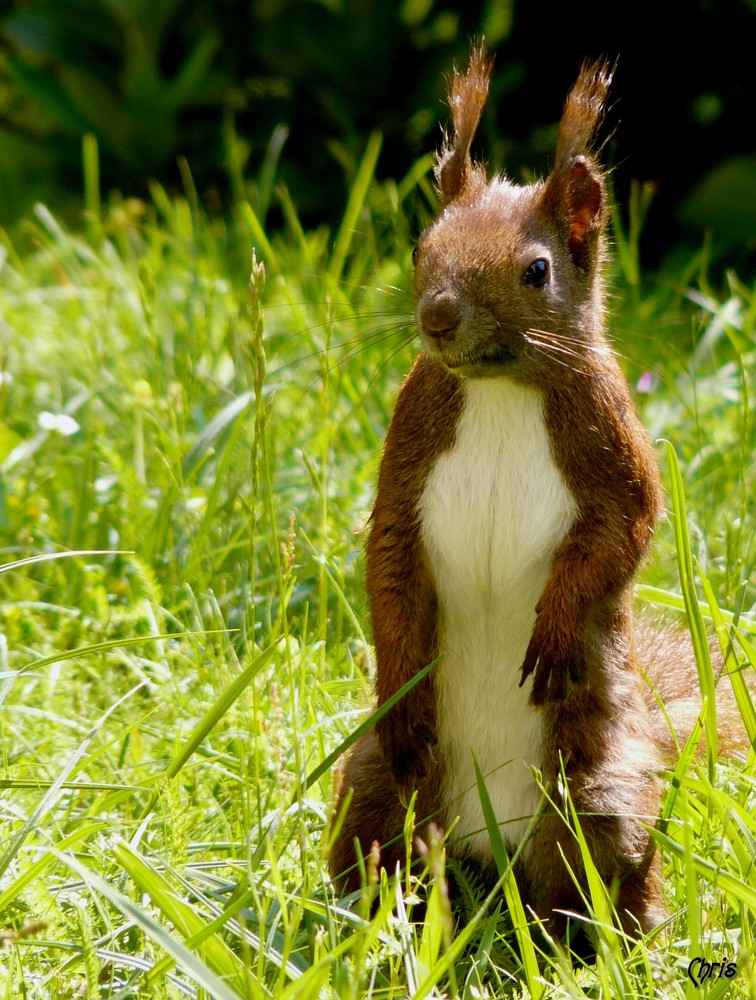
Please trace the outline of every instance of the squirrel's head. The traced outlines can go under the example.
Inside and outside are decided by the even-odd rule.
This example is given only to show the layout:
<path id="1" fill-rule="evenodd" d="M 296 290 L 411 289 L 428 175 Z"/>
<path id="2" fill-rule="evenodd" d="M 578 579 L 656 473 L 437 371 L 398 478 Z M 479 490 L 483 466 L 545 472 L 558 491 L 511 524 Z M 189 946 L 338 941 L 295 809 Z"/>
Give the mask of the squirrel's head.
<path id="1" fill-rule="evenodd" d="M 421 235 L 415 254 L 416 317 L 426 353 L 461 375 L 482 377 L 503 374 L 537 380 L 584 344 L 600 338 L 603 327 L 601 276 L 608 209 L 604 174 L 594 154 L 594 138 L 605 105 L 611 74 L 603 63 L 585 65 L 568 97 L 561 122 L 553 171 L 546 180 L 521 187 L 500 176 L 489 180 L 484 167 L 472 161 L 470 149 L 488 93 L 492 64 L 482 44 L 473 48 L 467 72 L 453 75 L 449 96 L 454 131 L 437 158 L 436 176 L 441 203 L 439 218 Z"/>

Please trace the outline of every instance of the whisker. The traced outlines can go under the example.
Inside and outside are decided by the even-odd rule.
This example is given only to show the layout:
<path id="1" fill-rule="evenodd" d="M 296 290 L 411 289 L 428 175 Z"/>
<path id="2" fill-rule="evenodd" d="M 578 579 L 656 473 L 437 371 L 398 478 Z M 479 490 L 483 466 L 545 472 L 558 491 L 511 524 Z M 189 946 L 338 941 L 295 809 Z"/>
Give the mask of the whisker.
<path id="1" fill-rule="evenodd" d="M 531 341 L 526 337 L 529 343 L 537 352 L 556 364 L 568 369 L 570 371 L 580 375 L 587 375 L 592 377 L 593 373 L 582 368 L 578 368 L 566 361 L 562 361 L 561 358 L 556 357 L 553 348 L 544 348 L 535 340 Z M 570 353 L 565 351 L 565 354 Z"/>
<path id="2" fill-rule="evenodd" d="M 371 394 L 373 387 L 379 376 L 389 365 L 398 354 L 403 350 L 408 347 L 414 338 L 414 330 L 412 334 L 401 339 L 397 345 L 381 359 L 381 362 L 369 377 L 365 391 L 361 396 L 359 400 L 359 405 L 364 404 Z M 346 415 L 342 421 L 336 427 L 339 427 L 350 418 Z"/>
<path id="3" fill-rule="evenodd" d="M 297 335 L 305 334 L 315 330 L 322 329 L 339 323 L 343 323 L 349 321 L 360 321 L 383 317 L 396 318 L 403 315 L 409 316 L 409 313 L 402 313 L 395 309 L 386 309 L 384 310 L 372 310 L 364 312 L 360 312 L 350 311 L 343 314 L 333 314 L 324 319 L 301 328 L 297 331 Z"/>
<path id="4" fill-rule="evenodd" d="M 283 309 L 299 308 L 344 310 L 346 315 L 353 315 L 353 305 L 351 300 L 306 298 L 304 299 L 289 299 L 271 302 L 264 302 L 263 307 L 265 311 L 277 311 Z M 359 286 L 363 291 L 380 294 L 393 301 L 414 303 L 414 293 L 404 292 L 400 289 L 392 290 L 375 286 Z"/>
<path id="5" fill-rule="evenodd" d="M 336 287 L 354 292 L 359 291 L 369 293 L 385 294 L 387 297 L 410 300 L 414 300 L 414 293 L 412 289 L 391 285 L 374 285 L 361 282 L 351 282 L 341 277 Z M 322 274 L 310 272 L 302 274 L 302 279 L 306 281 L 322 282 L 323 278 Z"/>
<path id="6" fill-rule="evenodd" d="M 532 329 L 526 332 L 541 334 L 551 340 L 567 343 L 571 345 L 579 343 L 580 349 L 595 353 L 600 356 L 612 355 L 625 361 L 632 362 L 630 358 L 616 350 L 611 342 L 599 345 L 582 342 L 576 342 L 574 337 L 568 335 L 564 335 L 551 331 L 536 329 Z"/>
<path id="7" fill-rule="evenodd" d="M 584 356 L 579 352 L 561 345 L 555 344 L 552 342 L 525 335 L 525 341 L 533 346 L 539 347 L 545 351 L 551 351 L 575 358 L 581 360 L 585 360 Z"/>
<path id="8" fill-rule="evenodd" d="M 350 342 L 351 348 L 339 356 L 331 363 L 326 366 L 308 385 L 306 392 L 310 392 L 321 378 L 327 377 L 367 349 L 391 340 L 398 335 L 402 335 L 398 344 L 388 355 L 377 370 L 378 373 L 387 365 L 398 352 L 411 343 L 415 336 L 415 331 L 411 324 L 405 322 L 378 329 L 373 333 Z M 296 360 L 275 370 L 271 375 L 291 368 L 299 362 Z M 310 358 L 328 354 L 325 350 L 309 355 Z"/>
<path id="9" fill-rule="evenodd" d="M 345 342 L 302 355 L 268 372 L 271 377 L 290 370 L 308 361 L 326 356 L 337 350 L 348 348 L 344 352 L 338 355 L 333 362 L 329 363 L 321 374 L 328 375 L 357 356 L 364 351 L 391 339 L 399 333 L 410 328 L 408 324 L 398 324 L 383 328 L 368 336 Z M 407 338 L 408 344 L 414 337 L 414 330 Z"/>
<path id="10" fill-rule="evenodd" d="M 571 371 L 586 375 L 592 375 L 592 373 L 587 372 L 583 369 L 575 367 L 567 362 L 560 359 L 547 349 L 542 348 L 536 343 L 532 343 L 532 345 L 537 352 L 542 355 L 549 358 L 551 361 L 564 367 Z"/>
<path id="11" fill-rule="evenodd" d="M 372 388 L 380 373 L 385 370 L 393 359 L 412 343 L 414 339 L 414 330 L 411 335 L 401 340 L 392 351 L 390 351 L 386 357 L 384 357 L 379 365 L 375 370 L 369 380 L 368 385 L 368 390 Z"/>
<path id="12" fill-rule="evenodd" d="M 414 298 L 414 293 L 410 290 L 402 288 L 399 286 L 387 285 L 385 286 L 359 286 L 364 288 L 372 287 L 375 292 L 388 294 L 394 297 L 401 297 Z"/>
<path id="13" fill-rule="evenodd" d="M 338 358 L 333 365 L 325 370 L 329 373 L 340 366 L 356 357 L 366 349 L 374 346 L 390 339 L 404 330 L 409 330 L 409 324 L 398 324 L 373 335 L 367 342 L 363 340 L 352 342 L 354 348 Z M 406 339 L 406 343 L 410 343 L 414 337 L 414 330 Z"/>
<path id="14" fill-rule="evenodd" d="M 398 316 L 393 310 L 384 313 L 375 313 L 365 314 L 361 317 L 351 314 L 349 319 L 380 318 L 384 316 L 393 320 L 393 322 L 380 323 L 363 331 L 353 338 L 327 344 L 312 351 L 300 355 L 285 364 L 269 371 L 270 376 L 310 360 L 342 350 L 347 349 L 345 356 L 338 359 L 338 364 L 354 356 L 362 350 L 377 345 L 397 332 L 414 327 L 414 318 L 408 315 Z M 331 325 L 334 321 L 328 320 L 305 328 L 297 332 L 297 337 Z M 357 347 L 355 351 L 350 350 Z"/>
<path id="15" fill-rule="evenodd" d="M 567 345 L 574 348 L 578 347 L 582 350 L 590 351 L 603 356 L 614 353 L 613 348 L 608 345 L 600 345 L 592 344 L 577 340 L 573 337 L 546 330 L 532 328 L 527 331 L 526 335 L 535 334 L 540 335 L 550 341 L 556 342 Z"/>

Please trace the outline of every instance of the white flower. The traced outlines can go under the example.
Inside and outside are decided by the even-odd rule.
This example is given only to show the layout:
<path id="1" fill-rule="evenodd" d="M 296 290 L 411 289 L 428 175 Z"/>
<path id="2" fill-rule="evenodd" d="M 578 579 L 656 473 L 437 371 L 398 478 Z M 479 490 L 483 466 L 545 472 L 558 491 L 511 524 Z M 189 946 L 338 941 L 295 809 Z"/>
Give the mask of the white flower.
<path id="1" fill-rule="evenodd" d="M 74 418 L 67 414 L 55 414 L 48 411 L 42 411 L 38 417 L 38 424 L 42 429 L 57 432 L 66 437 L 73 435 L 80 430 L 80 426 Z"/>

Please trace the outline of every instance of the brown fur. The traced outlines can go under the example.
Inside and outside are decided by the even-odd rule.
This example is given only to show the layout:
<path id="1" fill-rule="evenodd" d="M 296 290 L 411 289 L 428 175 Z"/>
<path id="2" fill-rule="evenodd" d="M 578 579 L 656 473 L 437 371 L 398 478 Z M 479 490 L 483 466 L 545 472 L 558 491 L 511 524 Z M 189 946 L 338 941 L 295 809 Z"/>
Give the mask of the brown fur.
<path id="1" fill-rule="evenodd" d="M 484 45 L 480 44 L 472 49 L 469 66 L 464 76 L 455 72 L 450 87 L 449 102 L 454 128 L 453 142 L 445 145 L 437 163 L 436 174 L 443 203 L 448 203 L 463 193 L 469 194 L 486 186 L 485 170 L 471 162 L 470 149 L 488 94 L 492 68 L 492 63 L 487 54 Z"/>
<path id="2" fill-rule="evenodd" d="M 438 655 L 438 603 L 421 533 L 419 502 L 427 477 L 441 454 L 452 446 L 461 405 L 460 378 L 508 377 L 541 390 L 552 455 L 579 510 L 571 529 L 553 555 L 553 567 L 536 608 L 535 624 L 520 673 L 543 717 L 542 774 L 556 800 L 562 767 L 598 869 L 607 885 L 618 886 L 618 907 L 627 929 L 651 929 L 663 915 L 658 862 L 647 828 L 659 814 L 661 757 L 675 742 L 638 669 L 639 658 L 669 693 L 669 676 L 684 673 L 686 697 L 695 677 L 690 656 L 636 628 L 630 609 L 633 578 L 648 549 L 662 503 L 654 452 L 635 412 L 626 382 L 604 338 L 603 269 L 607 204 L 605 181 L 592 147 L 611 79 L 603 65 L 585 66 L 565 105 L 553 172 L 547 180 L 522 188 L 487 176 L 470 158 L 470 147 L 487 96 L 491 65 L 482 47 L 477 47 L 466 75 L 455 74 L 450 89 L 455 138 L 440 154 L 437 170 L 443 211 L 420 239 L 416 271 L 417 321 L 425 347 L 401 391 L 386 441 L 367 550 L 367 582 L 377 659 L 376 697 L 381 705 Z M 446 825 L 454 819 L 453 803 L 440 802 L 444 762 L 436 753 L 436 703 L 432 671 L 355 746 L 339 774 L 339 802 L 351 787 L 355 794 L 330 858 L 331 871 L 345 889 L 359 887 L 353 842 L 365 853 L 376 840 L 383 848 L 382 863 L 391 871 L 403 858 L 404 801 L 418 788 L 417 815 Z M 558 816 L 549 812 L 538 821 L 519 873 L 524 895 L 540 915 L 581 907 L 580 897 L 560 859 L 560 849 L 578 876 L 583 871 L 578 849 Z M 549 261 L 554 282 L 547 299 L 527 279 L 532 259 Z M 692 719 L 687 707 L 681 733 Z M 464 855 L 464 844 L 449 848 Z"/>
<path id="3" fill-rule="evenodd" d="M 380 705 L 437 656 L 435 593 L 420 541 L 417 506 L 422 486 L 435 459 L 448 446 L 459 411 L 459 386 L 456 378 L 421 357 L 406 381 L 392 421 L 396 428 L 386 442 L 367 550 L 367 588 L 371 609 L 376 658 L 381 664 L 375 684 Z M 380 740 L 389 755 L 399 784 L 406 785 L 426 770 L 421 748 L 433 742 L 435 726 L 435 702 L 432 671 L 379 723 Z"/>

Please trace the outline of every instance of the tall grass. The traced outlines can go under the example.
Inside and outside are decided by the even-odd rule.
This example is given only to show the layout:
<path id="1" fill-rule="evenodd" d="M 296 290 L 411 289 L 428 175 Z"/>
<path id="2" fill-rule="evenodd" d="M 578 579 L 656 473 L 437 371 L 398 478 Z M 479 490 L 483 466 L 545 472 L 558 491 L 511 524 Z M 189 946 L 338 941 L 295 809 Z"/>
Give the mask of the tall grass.
<path id="1" fill-rule="evenodd" d="M 445 889 L 443 844 L 429 844 L 425 919 L 412 921 L 415 882 L 378 883 L 375 910 L 337 900 L 326 873 L 332 771 L 320 765 L 356 731 L 370 705 L 371 661 L 360 554 L 382 442 L 399 382 L 412 361 L 409 219 L 428 211 L 427 162 L 396 186 L 372 181 L 380 141 L 373 137 L 353 174 L 339 231 L 305 231 L 284 188 L 274 194 L 285 228 L 271 235 L 251 201 L 240 200 L 226 216 L 208 216 L 185 171 L 186 195 L 174 198 L 155 186 L 150 202 L 99 201 L 90 146 L 86 223 L 69 229 L 42 206 L 0 250 L 0 924 L 0 997 L 123 997 L 690 996 L 697 990 L 685 972 L 692 958 L 737 959 L 737 977 L 712 984 L 708 996 L 748 996 L 754 992 L 754 760 L 701 767 L 685 748 L 671 780 L 658 835 L 664 853 L 671 920 L 654 942 L 628 943 L 612 924 L 612 896 L 592 885 L 599 958 L 584 966 L 534 930 L 502 858 L 502 888 L 486 897 L 475 883 L 461 885 L 462 906 L 452 913 Z M 732 275 L 710 286 L 704 261 L 655 280 L 638 272 L 635 244 L 618 229 L 615 336 L 652 435 L 670 441 L 673 510 L 639 588 L 640 602 L 710 625 L 721 639 L 751 737 L 756 727 L 739 671 L 754 667 L 754 413 L 748 385 L 754 357 L 754 293 Z"/>

